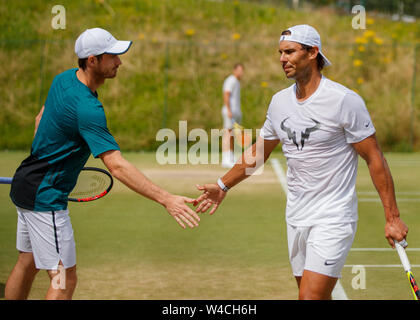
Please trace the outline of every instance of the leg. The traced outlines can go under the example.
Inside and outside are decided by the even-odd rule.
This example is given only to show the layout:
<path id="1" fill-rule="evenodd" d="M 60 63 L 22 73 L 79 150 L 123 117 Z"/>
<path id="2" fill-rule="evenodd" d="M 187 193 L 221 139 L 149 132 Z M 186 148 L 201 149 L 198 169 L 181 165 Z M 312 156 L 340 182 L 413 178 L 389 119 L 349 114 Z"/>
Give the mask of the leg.
<path id="1" fill-rule="evenodd" d="M 300 285 L 302 277 L 303 276 L 295 276 L 296 281 L 297 283 L 298 289 L 300 289 Z"/>
<path id="2" fill-rule="evenodd" d="M 331 294 L 334 288 L 338 278 L 330 277 L 322 274 L 307 270 L 304 270 L 303 275 L 301 278 L 299 289 L 299 300 L 331 300 Z"/>
<path id="3" fill-rule="evenodd" d="M 19 252 L 18 260 L 11 273 L 7 281 L 5 289 L 5 299 L 10 300 L 18 300 L 27 299 L 34 279 L 38 271 L 35 266 L 34 258 L 32 252 L 23 252 Z"/>
<path id="4" fill-rule="evenodd" d="M 222 144 L 222 166 L 225 167 L 231 168 L 234 164 L 233 159 L 233 141 L 232 130 L 230 129 L 225 129 L 227 128 L 223 129 Z"/>
<path id="5" fill-rule="evenodd" d="M 46 295 L 46 300 L 71 300 L 73 294 L 76 287 L 77 281 L 76 266 L 74 266 L 66 269 L 65 270 L 60 260 L 59 268 L 57 271 L 47 270 L 48 274 L 50 278 L 50 285 Z"/>

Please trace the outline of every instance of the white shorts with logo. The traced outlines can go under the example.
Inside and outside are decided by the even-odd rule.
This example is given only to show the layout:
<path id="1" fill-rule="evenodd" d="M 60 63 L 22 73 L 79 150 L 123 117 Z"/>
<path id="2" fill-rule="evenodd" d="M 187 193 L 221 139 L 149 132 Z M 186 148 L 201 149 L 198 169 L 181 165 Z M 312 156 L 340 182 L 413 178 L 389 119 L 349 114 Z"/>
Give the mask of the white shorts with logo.
<path id="1" fill-rule="evenodd" d="M 60 260 L 65 268 L 73 267 L 76 263 L 76 254 L 74 236 L 68 210 L 40 212 L 38 211 L 32 211 L 17 207 L 18 222 L 17 223 L 17 241 L 16 246 L 19 251 L 26 252 L 32 252 L 34 257 L 35 263 L 37 269 L 53 270 L 57 270 Z"/>
<path id="2" fill-rule="evenodd" d="M 294 276 L 302 276 L 304 270 L 308 270 L 335 278 L 341 278 L 341 271 L 353 242 L 357 227 L 357 222 L 350 223 L 328 224 L 317 225 L 306 227 L 293 226 L 287 223 L 287 230 L 289 258 Z"/>

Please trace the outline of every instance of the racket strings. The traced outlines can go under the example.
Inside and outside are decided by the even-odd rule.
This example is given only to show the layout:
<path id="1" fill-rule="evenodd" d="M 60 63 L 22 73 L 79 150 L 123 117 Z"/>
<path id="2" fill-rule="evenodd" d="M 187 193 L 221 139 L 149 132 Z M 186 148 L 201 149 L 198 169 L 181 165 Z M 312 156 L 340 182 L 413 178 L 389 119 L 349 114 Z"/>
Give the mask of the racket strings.
<path id="1" fill-rule="evenodd" d="M 75 187 L 70 194 L 69 197 L 74 198 L 84 198 L 97 195 L 105 190 L 109 184 L 109 178 L 101 174 L 94 173 L 82 171 L 79 176 L 77 183 Z"/>

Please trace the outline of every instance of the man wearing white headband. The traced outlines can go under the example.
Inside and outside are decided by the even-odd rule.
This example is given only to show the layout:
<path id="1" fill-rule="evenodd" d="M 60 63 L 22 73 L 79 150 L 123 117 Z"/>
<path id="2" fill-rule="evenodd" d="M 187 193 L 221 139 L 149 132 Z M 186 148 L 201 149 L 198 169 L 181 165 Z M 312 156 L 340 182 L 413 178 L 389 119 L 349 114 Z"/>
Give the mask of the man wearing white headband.
<path id="1" fill-rule="evenodd" d="M 131 45 L 131 41 L 118 41 L 106 30 L 99 28 L 85 30 L 76 40 L 75 47 L 79 68 L 73 68 L 63 72 L 55 77 L 48 93 L 45 105 L 38 116 L 30 156 L 24 160 L 15 173 L 12 184 L 10 196 L 17 209 L 18 218 L 16 247 L 19 252 L 18 260 L 8 279 L 5 289 L 5 299 L 26 299 L 37 272 L 41 269 L 47 270 L 50 280 L 50 285 L 45 299 L 71 299 L 77 283 L 75 242 L 67 204 L 68 195 L 76 184 L 78 176 L 91 154 L 96 158 L 100 158 L 113 176 L 134 191 L 162 205 L 182 228 L 198 226 L 199 216 L 185 203 L 192 203 L 195 199 L 174 195 L 159 187 L 149 180 L 134 166 L 123 158 L 118 144 L 108 129 L 104 107 L 98 99 L 97 89 L 109 78 L 114 78 L 121 63 L 119 56 L 127 51 Z M 54 281 L 60 268 L 64 269 L 65 286 L 54 286 Z"/>
<path id="2" fill-rule="evenodd" d="M 358 213 L 355 185 L 357 176 L 358 154 L 366 161 L 374 184 L 381 198 L 385 213 L 385 237 L 393 248 L 394 240 L 401 241 L 407 236 L 408 228 L 400 218 L 396 201 L 392 177 L 386 161 L 378 145 L 373 124 L 363 99 L 353 91 L 323 76 L 320 71 L 331 64 L 322 51 L 320 36 L 314 28 L 308 25 L 297 25 L 282 32 L 279 43 L 280 62 L 287 78 L 295 80 L 293 85 L 275 94 L 272 99 L 259 137 L 254 145 L 244 153 L 242 163 L 238 163 L 215 183 L 197 187 L 204 192 L 197 200 L 197 212 L 204 212 L 212 207 L 211 214 L 217 209 L 229 189 L 247 177 L 246 170 L 266 161 L 274 148 L 281 142 L 283 152 L 287 159 L 287 180 L 288 186 L 286 214 L 289 256 L 291 266 L 299 288 L 299 299 L 331 299 L 331 293 L 338 279 L 355 236 Z"/>

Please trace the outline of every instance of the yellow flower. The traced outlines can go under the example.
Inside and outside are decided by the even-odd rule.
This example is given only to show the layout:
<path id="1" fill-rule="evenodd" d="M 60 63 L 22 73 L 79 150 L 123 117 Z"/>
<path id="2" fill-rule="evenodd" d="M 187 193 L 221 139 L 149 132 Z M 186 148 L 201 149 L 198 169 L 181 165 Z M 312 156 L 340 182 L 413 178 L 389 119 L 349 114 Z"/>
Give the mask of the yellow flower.
<path id="1" fill-rule="evenodd" d="M 141 32 L 138 36 L 139 41 L 140 40 L 143 40 L 145 37 L 146 36 L 142 33 Z"/>
<path id="2" fill-rule="evenodd" d="M 370 25 L 374 24 L 374 19 L 370 18 L 369 17 L 366 21 L 367 24 Z"/>
<path id="3" fill-rule="evenodd" d="M 388 55 L 388 57 L 385 57 L 381 59 L 382 62 L 386 64 L 387 64 L 391 63 L 391 59 Z"/>
<path id="4" fill-rule="evenodd" d="M 238 6 L 239 5 L 239 1 L 237 0 L 235 0 L 234 3 L 235 6 Z"/>
<path id="5" fill-rule="evenodd" d="M 368 40 L 366 38 L 362 37 L 356 37 L 355 40 L 356 43 L 359 44 L 364 44 L 368 43 Z"/>
<path id="6" fill-rule="evenodd" d="M 226 53 L 222 53 L 220 57 L 223 59 L 227 59 L 227 54 Z"/>
<path id="7" fill-rule="evenodd" d="M 360 52 L 364 52 L 365 51 L 365 47 L 363 45 L 359 45 L 361 46 L 358 46 L 358 51 Z"/>
<path id="8" fill-rule="evenodd" d="M 195 34 L 195 30 L 193 29 L 188 29 L 184 31 L 185 35 L 190 37 L 194 35 Z"/>
<path id="9" fill-rule="evenodd" d="M 359 59 L 355 59 L 353 62 L 353 66 L 355 67 L 359 67 L 363 65 L 363 61 Z"/>
<path id="10" fill-rule="evenodd" d="M 268 87 L 268 83 L 266 81 L 262 81 L 261 83 L 261 87 L 264 88 Z"/>
<path id="11" fill-rule="evenodd" d="M 155 37 L 152 38 L 152 43 L 157 43 L 158 41 L 159 40 Z"/>
<path id="12" fill-rule="evenodd" d="M 371 30 L 366 30 L 363 35 L 366 39 L 367 38 L 374 37 L 375 36 L 375 32 Z"/>
<path id="13" fill-rule="evenodd" d="M 364 81 L 365 80 L 361 77 L 358 77 L 357 80 L 357 82 L 359 85 L 363 83 Z"/>
<path id="14" fill-rule="evenodd" d="M 238 33 L 234 33 L 232 36 L 232 39 L 235 41 L 240 39 L 241 37 L 242 36 Z"/>
<path id="15" fill-rule="evenodd" d="M 372 40 L 378 45 L 382 45 L 384 43 L 382 39 L 378 37 L 376 37 Z"/>
<path id="16" fill-rule="evenodd" d="M 353 56 L 354 55 L 354 51 L 353 50 L 349 50 L 348 54 L 350 55 L 348 56 Z"/>

